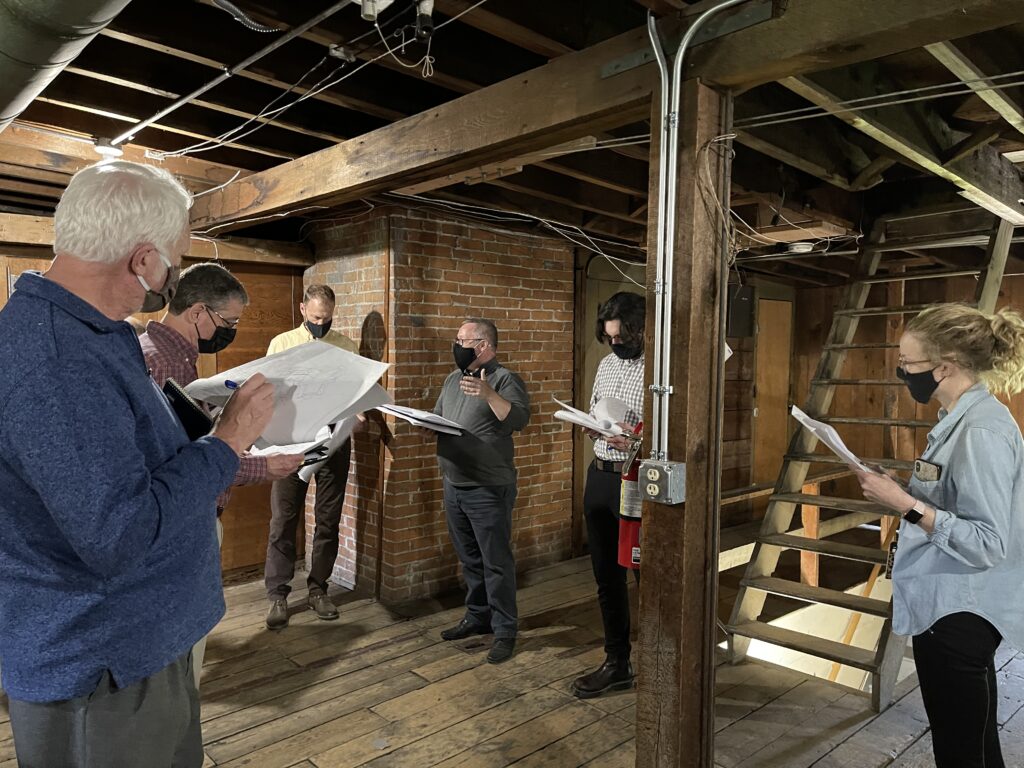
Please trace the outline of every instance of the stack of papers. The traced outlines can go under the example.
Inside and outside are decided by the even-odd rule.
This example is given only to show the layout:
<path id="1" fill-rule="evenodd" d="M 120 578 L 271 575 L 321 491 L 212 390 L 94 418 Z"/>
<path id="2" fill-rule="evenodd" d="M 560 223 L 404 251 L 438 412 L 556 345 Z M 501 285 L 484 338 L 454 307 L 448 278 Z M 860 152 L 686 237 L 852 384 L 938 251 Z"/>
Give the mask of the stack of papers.
<path id="1" fill-rule="evenodd" d="M 623 431 L 616 422 L 624 420 L 626 409 L 625 404 L 612 398 L 604 398 L 612 402 L 602 407 L 604 400 L 600 401 L 595 406 L 595 413 L 601 418 L 596 418 L 587 413 L 577 409 L 568 404 L 553 398 L 553 400 L 562 408 L 553 414 L 556 419 L 576 424 L 595 431 L 607 437 L 622 435 Z M 621 410 L 621 416 L 617 413 Z"/>
<path id="2" fill-rule="evenodd" d="M 791 409 L 791 413 L 800 423 L 837 456 L 843 460 L 850 468 L 877 475 L 877 471 L 869 467 L 847 448 L 838 433 L 832 426 L 813 419 L 795 405 Z"/>
<path id="3" fill-rule="evenodd" d="M 415 426 L 427 428 L 440 433 L 456 435 L 463 435 L 464 429 L 457 423 L 437 415 L 432 412 L 391 404 L 377 406 L 377 410 L 401 418 Z"/>

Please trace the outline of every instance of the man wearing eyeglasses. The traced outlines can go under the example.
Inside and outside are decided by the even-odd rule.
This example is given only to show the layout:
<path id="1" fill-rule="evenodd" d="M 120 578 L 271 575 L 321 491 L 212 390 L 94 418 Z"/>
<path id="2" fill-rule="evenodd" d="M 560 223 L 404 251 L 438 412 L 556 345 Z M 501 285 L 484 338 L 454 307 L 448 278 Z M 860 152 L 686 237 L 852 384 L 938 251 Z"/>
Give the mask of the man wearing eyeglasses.
<path id="1" fill-rule="evenodd" d="M 248 302 L 248 296 L 242 284 L 226 269 L 215 263 L 202 263 L 191 266 L 181 273 L 177 288 L 168 306 L 168 311 L 160 321 L 150 321 L 139 339 L 150 374 L 160 389 L 169 377 L 183 387 L 198 379 L 197 364 L 199 353 L 214 354 L 226 348 L 234 339 L 241 315 Z M 232 485 L 249 485 L 272 481 L 287 476 L 296 471 L 303 458 L 303 454 L 276 454 L 258 457 L 245 454 L 240 459 L 240 466 Z M 193 670 L 198 688 L 205 645 L 205 638 L 195 646 L 193 653 Z M 225 491 L 217 500 L 217 526 L 218 540 L 222 539 L 223 527 L 219 518 L 228 503 L 230 491 Z"/>
<path id="2" fill-rule="evenodd" d="M 462 435 L 438 434 L 437 454 L 444 479 L 444 504 L 450 536 L 461 564 L 467 588 L 465 617 L 455 626 L 440 633 L 446 641 L 493 632 L 495 638 L 486 661 L 499 664 L 513 656 L 518 625 L 516 602 L 516 571 L 511 542 L 513 508 L 517 493 L 517 474 L 514 464 L 513 433 L 524 429 L 529 419 L 529 397 L 521 379 L 497 361 L 498 331 L 493 321 L 471 317 L 460 327 L 452 349 L 457 369 L 447 377 L 433 412 L 459 424 L 465 430 Z"/>

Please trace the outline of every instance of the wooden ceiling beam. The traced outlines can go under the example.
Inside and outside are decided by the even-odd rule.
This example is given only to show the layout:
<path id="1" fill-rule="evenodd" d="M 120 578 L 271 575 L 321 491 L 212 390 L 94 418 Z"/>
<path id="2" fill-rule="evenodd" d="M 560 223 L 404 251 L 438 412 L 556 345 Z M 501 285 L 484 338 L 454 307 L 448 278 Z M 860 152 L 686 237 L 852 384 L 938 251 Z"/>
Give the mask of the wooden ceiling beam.
<path id="1" fill-rule="evenodd" d="M 632 224 L 645 224 L 645 220 L 634 218 L 631 214 L 631 199 L 607 190 L 587 185 L 574 179 L 560 178 L 554 174 L 535 168 L 524 168 L 522 172 L 489 182 L 492 185 L 524 193 L 540 199 L 575 207 L 584 211 Z"/>
<path id="2" fill-rule="evenodd" d="M 1018 201 L 1024 199 L 1024 178 L 1018 168 L 1004 158 L 993 147 L 982 147 L 972 154 L 947 164 L 942 159 L 960 140 L 932 105 L 922 102 L 890 106 L 885 109 L 860 109 L 843 106 L 848 101 L 892 92 L 899 89 L 875 61 L 849 68 L 784 79 L 780 82 L 786 87 L 862 132 L 908 161 L 957 186 L 965 198 L 1015 224 L 1024 225 L 1024 207 Z"/>
<path id="3" fill-rule="evenodd" d="M 991 89 L 992 82 L 985 78 L 1011 71 L 1021 70 L 1019 58 L 1016 65 L 1008 63 L 1002 65 L 992 60 L 990 52 L 980 46 L 970 46 L 970 41 L 958 41 L 939 42 L 926 46 L 926 50 L 930 53 L 952 73 L 962 81 L 966 82 L 973 92 L 1020 133 L 1024 134 L 1024 107 L 1018 102 L 1004 89 Z"/>
<path id="4" fill-rule="evenodd" d="M 197 260 L 239 261 L 255 263 L 305 267 L 312 266 L 315 260 L 310 250 L 299 244 L 241 238 L 221 240 L 193 237 L 186 258 Z M 52 247 L 54 243 L 53 217 L 0 213 L 0 244 L 15 246 Z"/>
<path id="5" fill-rule="evenodd" d="M 463 13 L 475 4 L 469 0 L 435 0 L 435 10 L 451 17 L 463 12 L 459 22 L 542 56 L 552 59 L 568 53 L 572 53 L 575 49 L 561 42 L 491 11 L 485 5 Z"/>
<path id="6" fill-rule="evenodd" d="M 107 27 L 101 31 L 100 35 L 179 59 L 202 65 L 221 72 L 229 65 L 224 62 L 215 60 L 177 48 L 148 40 L 146 38 Z M 364 100 L 340 94 L 331 90 L 326 90 L 310 98 L 336 106 L 378 117 L 390 121 L 405 117 L 404 113 Z M 239 72 L 234 76 L 279 89 L 283 91 L 291 88 L 293 93 L 300 95 L 308 93 L 310 89 L 303 86 L 292 87 L 292 85 L 262 72 L 250 69 Z"/>
<path id="7" fill-rule="evenodd" d="M 664 15 L 675 14 L 684 9 L 688 4 L 682 0 L 634 0 L 640 5 L 658 15 Z"/>
<path id="8" fill-rule="evenodd" d="M 91 142 L 86 138 L 44 129 L 36 129 L 16 121 L 0 134 L 0 161 L 12 167 L 33 169 L 50 174 L 65 174 L 67 178 L 83 168 L 94 164 L 102 159 L 94 150 Z M 130 144 L 123 147 L 125 159 L 163 167 L 180 179 L 193 191 L 200 191 L 249 175 L 250 171 L 191 157 L 170 157 L 157 161 L 147 156 L 146 147 Z"/>
<path id="9" fill-rule="evenodd" d="M 595 185 L 638 198 L 646 198 L 648 193 L 647 179 L 649 169 L 646 161 L 642 163 L 602 153 L 598 155 L 593 151 L 586 151 L 553 158 L 535 164 L 539 167 Z"/>

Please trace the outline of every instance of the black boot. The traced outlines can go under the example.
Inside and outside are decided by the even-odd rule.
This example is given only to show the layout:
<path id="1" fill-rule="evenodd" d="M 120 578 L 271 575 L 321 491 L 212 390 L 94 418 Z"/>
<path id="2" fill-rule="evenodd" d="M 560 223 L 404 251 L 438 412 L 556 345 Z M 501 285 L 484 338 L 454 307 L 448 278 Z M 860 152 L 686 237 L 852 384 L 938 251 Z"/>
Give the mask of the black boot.
<path id="1" fill-rule="evenodd" d="M 573 695 L 584 699 L 597 697 L 608 691 L 629 689 L 633 687 L 635 678 L 633 669 L 628 658 L 617 658 L 609 655 L 600 668 L 575 680 L 572 687 Z"/>

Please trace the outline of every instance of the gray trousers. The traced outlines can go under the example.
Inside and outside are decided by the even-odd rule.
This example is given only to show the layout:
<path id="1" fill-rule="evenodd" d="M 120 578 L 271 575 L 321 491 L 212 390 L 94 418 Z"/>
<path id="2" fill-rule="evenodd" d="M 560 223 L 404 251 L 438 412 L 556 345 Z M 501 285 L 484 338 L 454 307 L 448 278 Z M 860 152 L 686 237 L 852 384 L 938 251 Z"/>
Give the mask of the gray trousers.
<path id="1" fill-rule="evenodd" d="M 204 761 L 200 720 L 200 704 L 193 677 L 191 651 L 162 670 L 139 682 L 122 689 L 116 688 L 108 671 L 104 673 L 92 694 L 69 700 L 39 704 L 10 699 L 9 708 L 18 768 L 200 768 Z"/>
<path id="2" fill-rule="evenodd" d="M 308 589 L 326 592 L 339 550 L 339 533 L 351 458 L 351 440 L 340 446 L 315 473 L 316 485 L 314 506 L 315 526 L 311 549 L 311 564 L 307 579 Z M 265 568 L 265 585 L 270 601 L 285 597 L 290 593 L 296 558 L 296 535 L 299 524 L 304 518 L 308 484 L 295 473 L 272 483 L 271 500 L 272 511 Z"/>
<path id="3" fill-rule="evenodd" d="M 516 570 L 511 544 L 512 512 L 517 493 L 516 485 L 457 487 L 444 480 L 444 503 L 448 528 L 452 542 L 462 566 L 463 576 L 467 587 L 466 620 L 475 625 L 491 627 L 496 637 L 515 638 L 518 627 L 516 600 Z"/>

